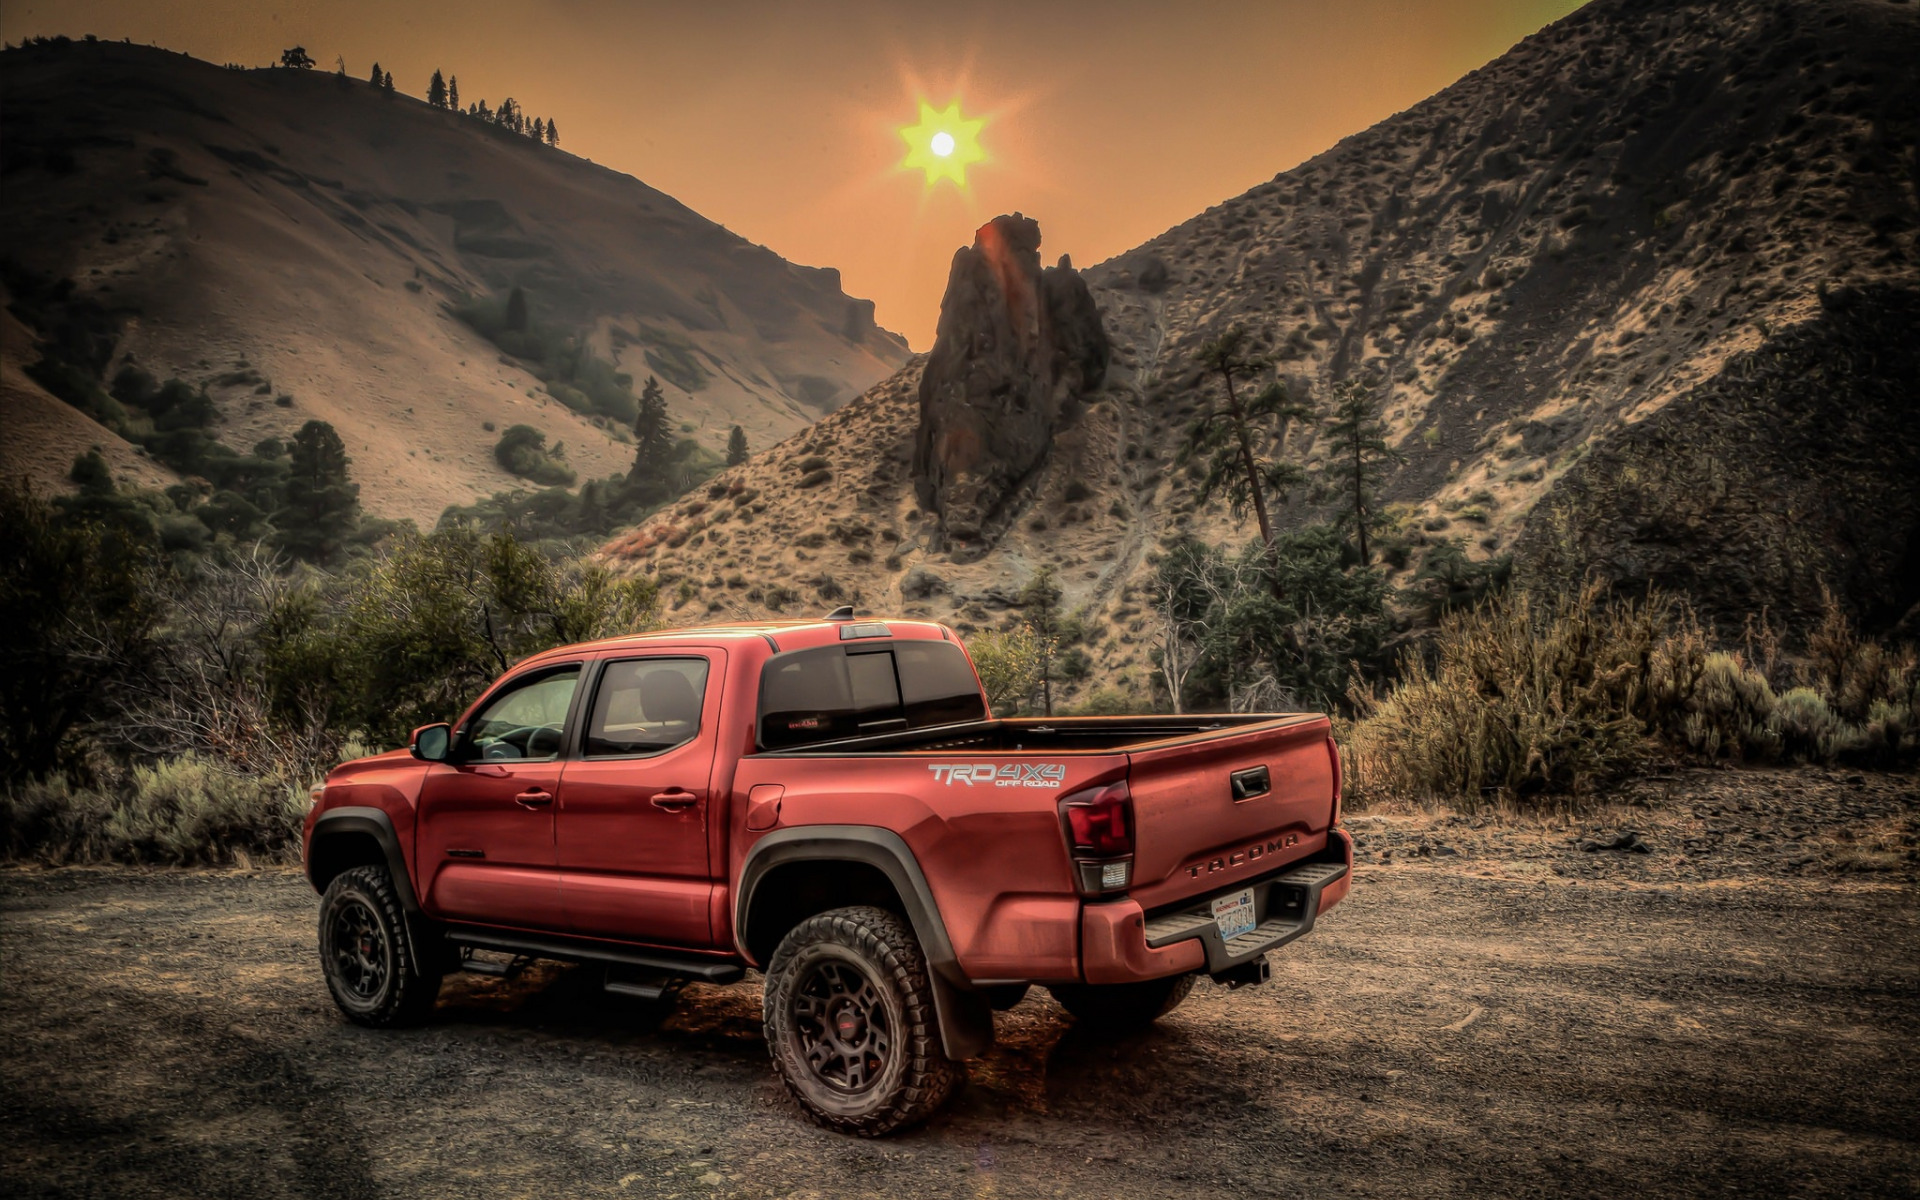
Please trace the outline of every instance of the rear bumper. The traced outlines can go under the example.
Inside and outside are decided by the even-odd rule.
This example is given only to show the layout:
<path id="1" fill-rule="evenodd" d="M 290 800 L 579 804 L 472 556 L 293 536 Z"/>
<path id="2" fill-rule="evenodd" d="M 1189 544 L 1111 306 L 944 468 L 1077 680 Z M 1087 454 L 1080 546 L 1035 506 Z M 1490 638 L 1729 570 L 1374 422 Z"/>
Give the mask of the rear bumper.
<path id="1" fill-rule="evenodd" d="M 1254 892 L 1256 928 L 1229 940 L 1222 939 L 1211 915 L 1211 894 L 1150 919 L 1132 898 L 1083 906 L 1081 928 L 1083 976 L 1089 984 L 1126 983 L 1203 970 L 1216 975 L 1259 959 L 1262 955 L 1310 932 L 1317 918 L 1345 898 L 1351 884 L 1352 842 L 1344 830 L 1331 830 L 1326 849 L 1308 861 L 1292 865 L 1263 879 L 1224 890 L 1223 895 L 1249 886 Z"/>

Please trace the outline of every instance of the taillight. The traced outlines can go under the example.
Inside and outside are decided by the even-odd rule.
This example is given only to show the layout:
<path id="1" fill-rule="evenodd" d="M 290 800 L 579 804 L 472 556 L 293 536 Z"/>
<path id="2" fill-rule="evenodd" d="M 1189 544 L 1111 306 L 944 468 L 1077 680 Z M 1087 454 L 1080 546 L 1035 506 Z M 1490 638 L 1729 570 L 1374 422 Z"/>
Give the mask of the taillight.
<path id="1" fill-rule="evenodd" d="M 1335 826 L 1339 825 L 1342 820 L 1344 779 L 1343 761 L 1338 745 L 1330 734 L 1326 742 L 1331 761 L 1333 798 L 1331 824 Z"/>
<path id="2" fill-rule="evenodd" d="M 1129 789 L 1125 780 L 1066 796 L 1058 805 L 1081 893 L 1093 895 L 1123 890 L 1130 884 L 1132 857 L 1135 849 L 1133 815 Z"/>

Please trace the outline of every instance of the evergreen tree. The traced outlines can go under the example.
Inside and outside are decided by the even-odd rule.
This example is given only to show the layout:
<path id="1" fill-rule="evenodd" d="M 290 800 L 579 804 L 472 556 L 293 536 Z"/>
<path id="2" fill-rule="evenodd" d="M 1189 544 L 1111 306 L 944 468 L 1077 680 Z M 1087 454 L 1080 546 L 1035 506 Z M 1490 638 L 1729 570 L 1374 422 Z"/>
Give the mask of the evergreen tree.
<path id="1" fill-rule="evenodd" d="M 735 466 L 746 462 L 749 456 L 748 441 L 743 428 L 735 424 L 730 432 L 726 454 L 726 462 L 728 466 Z"/>
<path id="2" fill-rule="evenodd" d="M 1265 460 L 1256 452 L 1256 435 L 1276 424 L 1282 442 L 1289 421 L 1307 415 L 1307 409 L 1293 401 L 1284 388 L 1276 383 L 1258 394 L 1250 404 L 1242 400 L 1235 387 L 1235 380 L 1248 380 L 1270 366 L 1268 358 L 1249 353 L 1246 329 L 1237 325 L 1202 346 L 1198 357 L 1203 370 L 1222 379 L 1225 404 L 1194 422 L 1181 458 L 1204 455 L 1209 467 L 1200 487 L 1204 498 L 1224 489 L 1234 510 L 1241 511 L 1250 503 L 1255 512 L 1264 549 L 1276 568 L 1275 536 L 1268 504 L 1269 493 L 1283 494 L 1300 479 L 1298 469 L 1282 460 Z M 1280 587 L 1276 573 L 1273 586 Z"/>
<path id="3" fill-rule="evenodd" d="M 673 426 L 663 390 L 655 377 L 649 375 L 638 400 L 638 413 L 634 426 L 636 453 L 634 465 L 628 477 L 628 490 L 646 499 L 663 499 L 667 490 L 667 472 L 672 462 L 674 450 Z"/>
<path id="4" fill-rule="evenodd" d="M 385 73 L 384 80 L 382 86 L 384 91 L 390 95 L 395 91 L 395 82 L 391 71 Z"/>
<path id="5" fill-rule="evenodd" d="M 510 292 L 505 311 L 505 328 L 515 331 L 525 331 L 529 324 L 529 313 L 527 299 L 522 289 L 517 286 Z"/>
<path id="6" fill-rule="evenodd" d="M 546 132 L 546 145 L 556 147 L 558 146 L 557 122 L 549 120 Z"/>
<path id="7" fill-rule="evenodd" d="M 531 135 L 533 140 L 537 143 L 544 143 L 545 129 L 545 125 L 543 119 L 536 117 L 533 122 Z"/>
<path id="8" fill-rule="evenodd" d="M 474 115 L 480 120 L 484 122 L 492 122 L 493 116 L 488 107 L 487 103 L 483 98 L 477 103 L 477 107 Z"/>
<path id="9" fill-rule="evenodd" d="M 350 460 L 336 431 L 328 422 L 310 419 L 293 437 L 289 450 L 289 470 L 285 487 L 285 504 L 273 517 L 281 546 L 294 556 L 317 563 L 332 561 L 359 522 L 358 485 L 350 481 Z"/>
<path id="10" fill-rule="evenodd" d="M 457 81 L 457 76 L 453 76 L 448 79 L 447 90 L 447 107 L 456 113 L 460 112 L 459 92 Z"/>
<path id="11" fill-rule="evenodd" d="M 381 68 L 376 61 L 373 65 L 369 80 L 372 86 L 378 88 L 384 85 L 384 75 Z"/>
<path id="12" fill-rule="evenodd" d="M 436 69 L 431 77 L 427 97 L 429 105 L 441 110 L 449 106 L 448 89 L 440 70 Z"/>
<path id="13" fill-rule="evenodd" d="M 1042 567 L 1021 590 L 1016 601 L 1022 608 L 1026 624 L 1034 630 L 1038 645 L 1038 671 L 1044 715 L 1053 716 L 1051 686 L 1062 623 L 1060 609 L 1062 595 L 1052 565 Z"/>
<path id="14" fill-rule="evenodd" d="M 1325 489 L 1341 505 L 1337 526 L 1355 529 L 1359 563 L 1363 568 L 1370 564 L 1369 534 L 1383 523 L 1375 493 L 1389 465 L 1404 461 L 1404 456 L 1386 442 L 1387 428 L 1379 419 L 1377 407 L 1365 385 L 1355 379 L 1335 389 L 1335 403 L 1326 432 L 1329 442 L 1324 470 Z"/>
<path id="15" fill-rule="evenodd" d="M 280 65 L 285 68 L 296 69 L 312 69 L 315 65 L 315 61 L 310 57 L 302 46 L 296 46 L 283 51 L 280 60 Z"/>

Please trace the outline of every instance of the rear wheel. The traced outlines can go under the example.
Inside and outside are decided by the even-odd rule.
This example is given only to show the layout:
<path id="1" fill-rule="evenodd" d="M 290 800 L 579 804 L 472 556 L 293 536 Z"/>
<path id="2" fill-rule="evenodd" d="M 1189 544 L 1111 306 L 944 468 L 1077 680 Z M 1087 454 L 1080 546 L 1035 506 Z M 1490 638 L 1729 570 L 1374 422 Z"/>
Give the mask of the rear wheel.
<path id="1" fill-rule="evenodd" d="M 768 963 L 764 1004 L 765 1035 L 776 1066 L 790 1091 L 816 1121 L 839 1132 L 876 1137 L 924 1120 L 948 1101 L 964 1078 L 963 1068 L 943 1055 L 926 961 L 911 930 L 901 917 L 874 906 L 836 909 L 804 921 L 786 936 Z"/>
<path id="2" fill-rule="evenodd" d="M 322 898 L 319 923 L 320 958 L 330 991 L 338 1007 L 351 1021 L 371 1027 L 392 1027 L 418 1023 L 432 1010 L 442 978 L 438 964 L 418 968 L 406 932 L 403 910 L 386 867 L 362 866 L 343 872 L 331 882 Z"/>
<path id="3" fill-rule="evenodd" d="M 1178 1006 L 1191 992 L 1196 976 L 1190 974 L 1134 983 L 1098 985 L 1056 985 L 1049 989 L 1054 998 L 1074 1017 L 1078 1025 L 1093 1032 L 1108 1034 L 1122 1034 L 1143 1029 Z"/>

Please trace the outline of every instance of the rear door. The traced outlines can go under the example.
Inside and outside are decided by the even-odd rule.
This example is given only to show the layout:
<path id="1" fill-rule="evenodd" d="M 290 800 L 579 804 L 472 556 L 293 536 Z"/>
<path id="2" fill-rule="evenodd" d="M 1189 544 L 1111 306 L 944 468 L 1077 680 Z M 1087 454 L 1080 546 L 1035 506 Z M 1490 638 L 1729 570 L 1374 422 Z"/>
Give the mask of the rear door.
<path id="1" fill-rule="evenodd" d="M 715 880 L 708 855 L 713 776 L 724 652 L 716 648 L 611 658 L 600 666 L 584 715 L 579 756 L 569 764 L 561 791 L 556 831 L 563 903 L 571 931 L 586 936 L 704 948 L 714 945 L 710 916 Z"/>
<path id="2" fill-rule="evenodd" d="M 1255 726 L 1197 735 L 1129 753 L 1128 783 L 1137 828 L 1133 894 L 1145 908 L 1215 891 L 1241 880 L 1257 878 L 1322 847 L 1332 818 L 1334 771 L 1326 745 L 1331 726 L 1324 716 L 1305 714 Z"/>
<path id="3" fill-rule="evenodd" d="M 529 673 L 506 683 L 458 733 L 449 762 L 433 765 L 423 785 L 418 807 L 416 856 L 428 913 L 445 920 L 546 930 L 564 930 L 555 853 L 555 808 L 562 772 L 562 757 L 582 673 L 580 662 Z"/>

